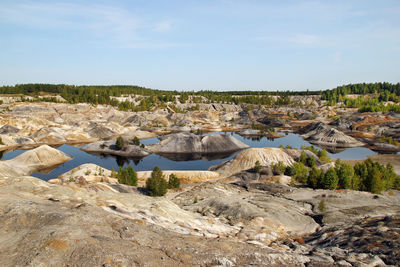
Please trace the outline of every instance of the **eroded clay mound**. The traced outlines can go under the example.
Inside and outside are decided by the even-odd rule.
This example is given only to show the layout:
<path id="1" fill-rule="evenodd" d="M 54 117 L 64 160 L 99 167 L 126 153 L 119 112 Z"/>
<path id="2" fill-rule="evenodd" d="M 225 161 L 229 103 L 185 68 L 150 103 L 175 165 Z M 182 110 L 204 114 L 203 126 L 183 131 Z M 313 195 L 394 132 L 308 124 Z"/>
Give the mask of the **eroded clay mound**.
<path id="1" fill-rule="evenodd" d="M 352 137 L 347 135 L 344 133 L 321 122 L 317 122 L 319 123 L 314 123 L 307 126 L 301 131 L 305 133 L 302 136 L 304 139 L 312 143 L 321 145 L 337 147 L 356 147 L 363 146 L 363 144 Z"/>
<path id="2" fill-rule="evenodd" d="M 251 148 L 244 151 L 240 153 L 233 159 L 229 161 L 223 163 L 219 165 L 213 166 L 208 170 L 220 172 L 221 176 L 226 177 L 232 175 L 241 171 L 250 169 L 254 167 L 256 162 L 259 161 L 262 166 L 269 166 L 273 164 L 278 163 L 279 161 L 283 162 L 287 166 L 292 165 L 294 162 L 293 158 L 282 149 L 278 148 L 264 147 L 266 148 Z"/>
<path id="3" fill-rule="evenodd" d="M 243 149 L 249 146 L 234 138 L 233 136 L 221 134 L 205 135 L 197 135 L 190 133 L 178 133 L 165 136 L 160 138 L 161 141 L 157 144 L 152 146 L 147 147 L 155 153 L 221 153 L 235 151 Z"/>
<path id="4" fill-rule="evenodd" d="M 47 145 L 43 145 L 36 148 L 25 152 L 11 160 L 0 161 L 0 176 L 28 175 L 32 173 L 36 172 L 40 170 L 50 168 L 68 161 L 73 158 L 62 152 Z"/>

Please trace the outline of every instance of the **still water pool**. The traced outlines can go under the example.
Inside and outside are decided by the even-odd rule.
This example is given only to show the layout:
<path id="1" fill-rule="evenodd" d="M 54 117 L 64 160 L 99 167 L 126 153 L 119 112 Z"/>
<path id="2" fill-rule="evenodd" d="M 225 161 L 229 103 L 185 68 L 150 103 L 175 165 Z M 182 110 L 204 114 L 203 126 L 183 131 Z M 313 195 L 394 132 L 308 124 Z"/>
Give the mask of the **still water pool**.
<path id="1" fill-rule="evenodd" d="M 72 160 L 59 166 L 48 173 L 34 173 L 31 175 L 47 181 L 56 177 L 82 164 L 89 163 L 93 163 L 108 169 L 113 169 L 118 170 L 119 166 L 126 166 L 131 165 L 136 171 L 152 170 L 154 166 L 158 166 L 163 170 L 206 170 L 211 166 L 233 158 L 238 152 L 231 154 L 219 155 L 219 157 L 204 158 L 199 160 L 188 160 L 167 158 L 154 154 L 148 156 L 140 159 L 131 159 L 122 157 L 99 155 L 89 154 L 79 149 L 83 146 L 76 147 L 68 145 L 63 145 L 57 148 L 67 154 L 73 156 Z M 283 138 L 271 139 L 264 137 L 259 139 L 245 138 L 234 133 L 226 133 L 232 135 L 239 140 L 251 147 L 276 147 L 289 145 L 296 148 L 299 148 L 304 145 L 312 145 L 304 140 L 297 134 L 288 133 Z M 365 147 L 359 147 L 357 148 L 349 148 L 343 151 L 334 154 L 328 153 L 331 158 L 336 159 L 351 159 L 355 160 L 368 158 L 366 157 L 377 153 Z M 1 160 L 12 159 L 27 150 L 16 150 L 4 154 Z M 158 143 L 157 137 L 140 141 L 146 145 Z"/>

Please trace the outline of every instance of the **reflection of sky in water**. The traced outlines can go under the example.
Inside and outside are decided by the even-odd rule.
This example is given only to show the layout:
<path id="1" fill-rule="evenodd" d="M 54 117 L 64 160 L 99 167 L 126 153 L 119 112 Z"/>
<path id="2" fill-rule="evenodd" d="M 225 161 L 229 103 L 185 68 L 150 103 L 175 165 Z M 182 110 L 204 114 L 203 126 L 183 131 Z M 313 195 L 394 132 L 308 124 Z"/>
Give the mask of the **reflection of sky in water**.
<path id="1" fill-rule="evenodd" d="M 120 164 L 126 166 L 130 164 L 138 171 L 145 170 L 152 170 L 154 166 L 158 166 L 163 170 L 206 170 L 211 166 L 233 158 L 238 152 L 226 158 L 211 160 L 175 161 L 153 154 L 139 160 L 128 159 L 120 157 L 106 156 L 96 156 L 82 151 L 77 147 L 66 145 L 61 145 L 58 149 L 74 157 L 72 160 L 61 165 L 47 174 L 36 173 L 31 175 L 46 180 L 54 178 L 84 163 L 93 163 L 108 169 L 118 169 Z M 302 145 L 311 145 L 302 139 L 299 135 L 290 133 L 283 137 L 274 140 L 263 137 L 258 140 L 242 137 L 234 133 L 233 136 L 251 147 L 276 147 L 289 145 L 299 149 Z M 344 159 L 365 159 L 369 155 L 377 154 L 370 149 L 362 147 L 357 148 L 349 148 L 339 153 L 335 154 L 329 153 L 329 156 L 335 159 L 339 158 Z M 16 150 L 4 154 L 2 160 L 12 159 L 26 150 Z M 140 141 L 145 145 L 158 143 L 158 138 L 153 138 Z"/>

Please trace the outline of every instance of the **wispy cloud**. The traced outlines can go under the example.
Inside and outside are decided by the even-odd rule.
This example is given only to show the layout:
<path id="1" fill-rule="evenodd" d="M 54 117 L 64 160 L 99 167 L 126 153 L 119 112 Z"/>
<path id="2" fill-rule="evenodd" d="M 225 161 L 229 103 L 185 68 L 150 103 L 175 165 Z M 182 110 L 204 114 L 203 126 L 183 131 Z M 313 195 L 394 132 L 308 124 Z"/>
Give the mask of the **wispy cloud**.
<path id="1" fill-rule="evenodd" d="M 171 30 L 172 25 L 172 21 L 166 20 L 155 24 L 153 28 L 154 31 L 157 32 L 166 32 Z"/>
<path id="2" fill-rule="evenodd" d="M 321 39 L 319 36 L 311 34 L 297 34 L 290 38 L 290 40 L 291 42 L 304 45 L 315 45 L 321 41 Z"/>
<path id="3" fill-rule="evenodd" d="M 94 38 L 98 38 L 118 44 L 123 47 L 138 48 L 151 48 L 170 47 L 175 45 L 168 42 L 149 40 L 148 33 L 153 31 L 153 35 L 162 32 L 166 32 L 171 30 L 172 24 L 169 20 L 147 20 L 130 11 L 120 8 L 104 5 L 92 5 L 59 3 L 32 3 L 28 4 L 16 4 L 0 7 L 0 23 L 8 23 L 15 24 L 34 29 L 67 29 L 75 31 L 83 31 Z"/>

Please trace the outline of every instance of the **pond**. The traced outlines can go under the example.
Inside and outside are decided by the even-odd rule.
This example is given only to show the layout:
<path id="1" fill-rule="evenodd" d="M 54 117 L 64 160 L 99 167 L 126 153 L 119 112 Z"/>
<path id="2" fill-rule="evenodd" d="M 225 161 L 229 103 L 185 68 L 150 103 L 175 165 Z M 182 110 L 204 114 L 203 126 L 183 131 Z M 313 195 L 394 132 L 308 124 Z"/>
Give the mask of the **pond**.
<path id="1" fill-rule="evenodd" d="M 119 166 L 126 166 L 131 165 L 137 171 L 152 170 L 154 166 L 158 166 L 163 170 L 206 170 L 211 166 L 233 158 L 239 152 L 228 154 L 223 154 L 211 157 L 203 157 L 202 159 L 188 160 L 184 158 L 168 158 L 154 154 L 148 156 L 140 159 L 132 159 L 120 157 L 90 154 L 79 149 L 83 146 L 76 147 L 69 145 L 63 145 L 56 148 L 74 157 L 72 160 L 61 165 L 47 173 L 33 173 L 31 175 L 47 181 L 60 175 L 82 164 L 89 163 L 93 163 L 108 169 L 113 169 L 118 170 Z M 312 145 L 301 138 L 298 134 L 288 133 L 283 138 L 272 139 L 264 137 L 260 138 L 246 138 L 234 133 L 226 133 L 232 135 L 239 140 L 251 147 L 276 147 L 289 145 L 296 148 L 299 148 L 304 145 Z M 329 156 L 334 159 L 342 159 L 351 160 L 365 159 L 369 156 L 377 153 L 365 147 L 360 147 L 356 148 L 349 148 L 334 154 L 328 152 Z M 16 150 L 4 154 L 2 160 L 12 159 L 27 150 Z M 157 137 L 140 141 L 146 145 L 158 143 Z"/>

